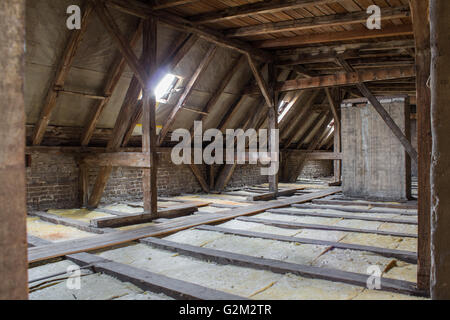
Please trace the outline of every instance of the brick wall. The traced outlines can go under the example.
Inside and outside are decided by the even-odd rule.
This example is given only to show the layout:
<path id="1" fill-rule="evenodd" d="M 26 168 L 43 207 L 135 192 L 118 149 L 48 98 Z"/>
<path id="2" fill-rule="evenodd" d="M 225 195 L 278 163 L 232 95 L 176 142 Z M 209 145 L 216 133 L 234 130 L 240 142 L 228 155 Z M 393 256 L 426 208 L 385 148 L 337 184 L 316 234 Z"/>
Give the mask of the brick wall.
<path id="1" fill-rule="evenodd" d="M 305 164 L 303 169 L 300 175 L 300 178 L 317 178 L 328 177 L 333 176 L 333 161 L 329 160 L 310 160 L 305 163 Z"/>
<path id="2" fill-rule="evenodd" d="M 46 210 L 52 208 L 74 208 L 79 207 L 78 184 L 79 168 L 73 155 L 41 154 L 32 154 L 31 165 L 27 170 L 27 205 L 29 210 Z M 158 154 L 158 193 L 164 196 L 175 195 L 183 193 L 196 193 L 202 190 L 195 177 L 187 165 L 176 166 L 170 162 L 170 154 Z M 108 181 L 101 202 L 102 204 L 120 201 L 133 200 L 142 200 L 142 170 L 130 168 L 115 168 Z M 227 187 L 236 187 L 267 182 L 267 177 L 260 175 L 259 167 L 254 165 L 238 165 Z M 93 187 L 99 168 L 90 168 L 89 173 L 90 190 Z M 203 173 L 206 178 L 206 167 L 202 167 Z M 216 171 L 221 168 L 217 166 Z"/>

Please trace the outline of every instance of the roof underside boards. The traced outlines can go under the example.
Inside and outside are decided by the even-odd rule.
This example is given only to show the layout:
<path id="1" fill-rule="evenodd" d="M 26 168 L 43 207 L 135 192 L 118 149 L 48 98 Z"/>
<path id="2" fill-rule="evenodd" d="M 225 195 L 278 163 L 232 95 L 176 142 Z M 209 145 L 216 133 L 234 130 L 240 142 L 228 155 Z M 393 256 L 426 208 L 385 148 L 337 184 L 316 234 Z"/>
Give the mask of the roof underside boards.
<path id="1" fill-rule="evenodd" d="M 356 70 L 414 65 L 413 35 L 398 36 L 339 41 L 330 41 L 301 45 L 276 47 L 264 49 L 274 52 L 276 61 L 280 66 L 279 82 L 298 77 L 328 75 L 343 71 L 331 56 L 322 58 L 328 54 L 350 49 L 348 61 Z M 28 125 L 34 125 L 38 121 L 46 95 L 71 32 L 66 26 L 66 8 L 73 4 L 83 6 L 84 0 L 38 0 L 27 2 L 26 83 L 26 112 Z M 227 121 L 226 128 L 235 128 L 241 125 L 248 113 L 264 106 L 259 96 L 249 95 L 241 98 L 241 93 L 246 86 L 255 82 L 247 62 L 236 67 L 242 54 L 219 46 L 207 68 L 200 76 L 184 106 L 177 115 L 171 129 L 182 128 L 190 129 L 200 115 L 192 110 L 202 111 L 221 84 L 222 79 L 233 69 L 234 74 L 203 122 L 203 129 L 215 128 L 222 122 L 225 115 L 239 102 L 238 108 Z M 203 23 L 205 15 L 214 17 L 223 10 L 238 7 L 237 13 L 251 4 L 258 6 L 272 5 L 278 2 L 233 0 L 193 0 L 181 5 L 167 7 L 157 11 L 178 15 L 203 27 L 229 34 L 243 27 L 316 17 L 343 15 L 355 12 L 364 13 L 369 5 L 376 4 L 383 9 L 407 7 L 408 0 L 354 0 L 318 1 L 319 5 L 309 5 L 275 11 L 252 14 Z M 121 55 L 116 44 L 94 12 L 90 16 L 86 32 L 78 49 L 64 85 L 64 90 L 102 96 L 106 80 L 114 62 Z M 182 78 L 167 102 L 158 104 L 156 116 L 157 125 L 162 127 L 181 96 L 187 83 L 213 44 L 199 38 L 171 73 Z M 60 92 L 48 126 L 78 128 L 81 133 L 97 100 L 77 95 L 71 95 Z M 367 30 L 365 24 L 359 22 L 321 27 L 314 26 L 297 30 L 270 32 L 232 37 L 256 46 L 263 40 L 278 39 L 313 34 L 329 34 L 331 40 L 335 32 Z M 96 128 L 101 129 L 113 128 L 133 74 L 127 66 L 99 119 Z M 158 24 L 157 56 L 160 63 L 174 50 L 174 46 L 185 34 L 164 24 Z M 367 84 L 374 94 L 415 94 L 415 78 L 389 81 L 380 81 Z M 127 41 L 137 29 L 139 18 L 111 8 L 109 10 Z M 313 102 L 313 115 L 308 113 L 292 143 L 299 143 L 296 139 L 303 135 L 315 115 L 323 111 L 324 94 L 322 89 Z M 383 19 L 381 30 L 411 24 L 410 17 Z M 307 99 L 301 97 L 285 116 L 293 120 Z M 140 38 L 133 49 L 136 57 L 141 57 L 142 43 Z M 280 100 L 289 101 L 296 96 L 295 92 L 280 95 Z M 359 94 L 353 87 L 345 87 L 350 97 Z M 293 1 L 298 4 L 305 1 Z M 297 70 L 293 73 L 289 68 Z"/>

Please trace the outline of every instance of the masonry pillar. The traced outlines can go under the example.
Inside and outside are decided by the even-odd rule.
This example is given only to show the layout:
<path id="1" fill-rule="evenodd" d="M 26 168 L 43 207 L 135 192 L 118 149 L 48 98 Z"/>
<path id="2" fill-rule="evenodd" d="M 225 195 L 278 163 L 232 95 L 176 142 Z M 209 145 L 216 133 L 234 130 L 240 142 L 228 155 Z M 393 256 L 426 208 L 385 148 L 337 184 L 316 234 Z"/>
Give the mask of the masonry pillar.
<path id="1" fill-rule="evenodd" d="M 25 121 L 23 89 L 24 85 L 24 55 L 25 33 L 25 0 L 1 0 L 0 6 L 0 109 L 2 113 L 0 120 L 0 300 L 7 299 L 28 299 L 27 259 L 26 216 L 25 175 Z"/>
<path id="2" fill-rule="evenodd" d="M 450 0 L 430 0 L 431 48 L 432 55 L 431 72 L 431 94 L 432 144 L 431 183 L 431 282 L 431 295 L 433 299 L 450 299 L 450 194 L 450 71 Z"/>

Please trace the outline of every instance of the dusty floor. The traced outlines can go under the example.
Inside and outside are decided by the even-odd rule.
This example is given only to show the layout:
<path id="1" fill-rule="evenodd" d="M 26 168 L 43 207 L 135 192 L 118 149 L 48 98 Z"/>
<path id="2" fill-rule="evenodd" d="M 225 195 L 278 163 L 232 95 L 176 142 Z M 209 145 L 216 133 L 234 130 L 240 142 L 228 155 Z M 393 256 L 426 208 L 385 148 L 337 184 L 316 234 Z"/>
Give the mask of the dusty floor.
<path id="1" fill-rule="evenodd" d="M 421 299 L 416 297 L 383 291 L 371 290 L 358 286 L 323 280 L 306 278 L 291 274 L 281 274 L 232 265 L 223 265 L 174 253 L 170 251 L 156 249 L 144 244 L 133 242 L 125 246 L 95 252 L 91 252 L 104 258 L 160 274 L 247 298 L 260 299 Z M 379 266 L 383 277 L 416 282 L 417 265 L 367 252 L 333 248 L 322 245 L 315 245 L 247 237 L 194 229 L 188 229 L 163 238 L 171 241 L 230 252 L 311 266 L 367 274 L 369 266 Z M 64 275 L 30 283 L 30 299 L 172 299 L 165 295 L 144 291 L 133 285 L 103 274 L 95 273 L 87 269 L 82 271 L 80 290 L 69 289 Z M 288 229 L 234 219 L 216 226 L 237 230 L 247 230 L 271 234 L 364 245 L 417 252 L 417 238 L 402 237 L 353 232 L 303 229 Z M 398 232 L 417 234 L 417 225 L 350 219 L 284 215 L 271 212 L 264 212 L 251 217 L 280 221 Z M 63 241 L 96 235 L 76 228 L 46 222 L 37 217 L 29 217 L 28 222 L 28 234 L 50 241 Z M 219 206 L 251 206 L 246 197 L 250 190 L 218 195 L 182 195 L 171 200 L 211 201 L 211 205 L 199 208 L 198 216 L 228 210 Z M 343 215 L 389 218 L 417 221 L 417 216 L 394 213 L 374 213 L 356 212 L 368 206 L 345 206 L 356 211 L 351 213 L 332 209 L 314 209 L 314 212 Z M 50 214 L 88 223 L 91 219 L 111 216 L 106 212 L 76 209 L 72 210 L 48 210 Z M 31 280 L 66 271 L 72 262 L 65 260 L 34 267 L 29 270 Z M 139 203 L 110 204 L 105 209 L 127 213 L 140 212 Z M 283 188 L 306 187 L 298 193 L 305 193 L 326 187 L 313 181 L 300 184 L 279 184 Z M 153 223 L 118 228 L 123 230 L 143 227 Z M 312 209 L 288 208 L 299 213 Z M 411 215 L 416 210 L 403 210 Z"/>

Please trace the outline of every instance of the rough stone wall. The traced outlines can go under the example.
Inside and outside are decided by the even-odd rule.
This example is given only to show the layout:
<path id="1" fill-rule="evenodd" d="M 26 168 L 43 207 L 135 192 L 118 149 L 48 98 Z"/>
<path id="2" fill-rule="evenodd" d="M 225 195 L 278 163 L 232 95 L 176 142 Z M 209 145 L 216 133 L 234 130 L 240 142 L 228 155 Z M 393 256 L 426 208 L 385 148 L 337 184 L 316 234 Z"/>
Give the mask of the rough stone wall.
<path id="1" fill-rule="evenodd" d="M 298 178 L 316 178 L 329 177 L 333 175 L 333 160 L 309 160 L 304 163 L 303 168 Z M 301 158 L 300 156 L 289 156 L 288 159 L 287 168 L 288 172 L 292 172 L 298 165 Z"/>
<path id="2" fill-rule="evenodd" d="M 31 155 L 31 165 L 27 170 L 27 204 L 28 210 L 46 210 L 52 208 L 74 208 L 79 207 L 78 182 L 79 168 L 73 155 L 47 154 L 41 153 Z M 170 154 L 158 154 L 158 194 L 164 196 L 175 195 L 183 193 L 195 193 L 203 191 L 189 167 L 185 165 L 176 166 L 170 162 Z M 115 168 L 108 181 L 101 202 L 103 204 L 120 201 L 135 200 L 142 200 L 142 170 L 131 168 Z M 237 187 L 267 182 L 267 177 L 260 175 L 259 167 L 255 165 L 238 165 L 227 187 Z M 99 168 L 89 168 L 89 186 L 92 191 Z M 206 166 L 202 167 L 204 178 L 208 181 L 206 173 Z M 216 166 L 216 173 L 220 167 Z"/>

